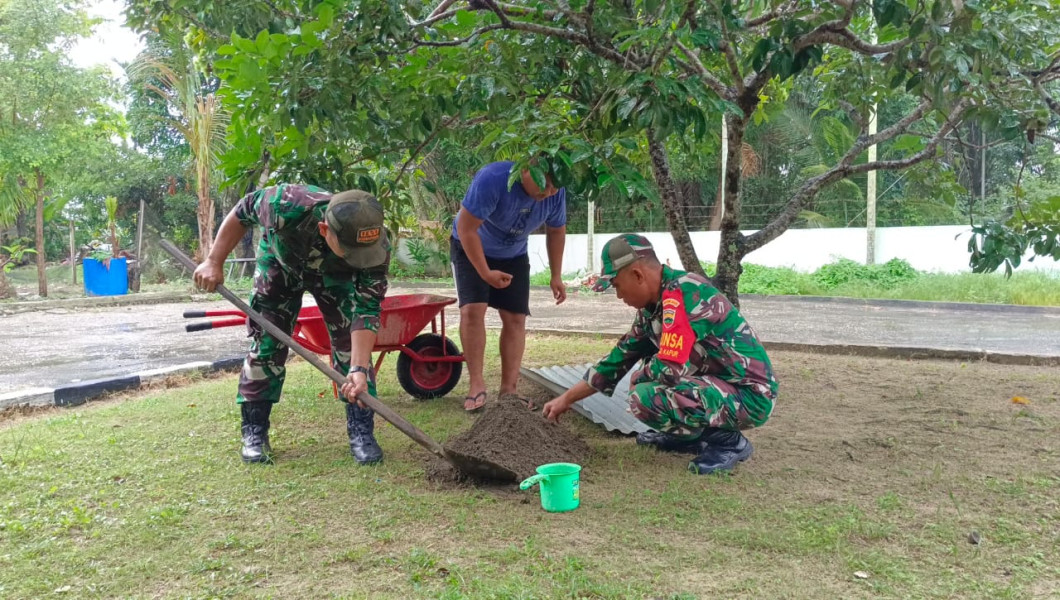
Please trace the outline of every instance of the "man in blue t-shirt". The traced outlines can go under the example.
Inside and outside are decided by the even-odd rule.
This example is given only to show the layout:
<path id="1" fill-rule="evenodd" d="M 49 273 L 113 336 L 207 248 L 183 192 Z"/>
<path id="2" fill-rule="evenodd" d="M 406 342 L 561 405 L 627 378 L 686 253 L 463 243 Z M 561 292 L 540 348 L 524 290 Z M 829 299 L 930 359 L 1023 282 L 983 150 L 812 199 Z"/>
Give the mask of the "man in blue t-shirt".
<path id="1" fill-rule="evenodd" d="M 555 188 L 551 175 L 546 178 L 545 190 L 536 185 L 526 169 L 509 189 L 508 182 L 513 162 L 496 162 L 485 166 L 475 175 L 453 224 L 450 253 L 461 313 L 460 336 L 470 378 L 470 388 L 464 404 L 466 410 L 475 411 L 486 403 L 487 388 L 483 375 L 485 343 L 485 314 L 487 306 L 497 309 L 502 323 L 500 346 L 502 374 L 499 395 L 515 394 L 525 343 L 525 321 L 529 311 L 529 285 L 530 268 L 527 250 L 528 236 L 542 225 L 546 227 L 546 244 L 551 275 L 550 285 L 557 305 L 566 299 L 566 289 L 561 277 L 566 227 L 566 190 Z"/>

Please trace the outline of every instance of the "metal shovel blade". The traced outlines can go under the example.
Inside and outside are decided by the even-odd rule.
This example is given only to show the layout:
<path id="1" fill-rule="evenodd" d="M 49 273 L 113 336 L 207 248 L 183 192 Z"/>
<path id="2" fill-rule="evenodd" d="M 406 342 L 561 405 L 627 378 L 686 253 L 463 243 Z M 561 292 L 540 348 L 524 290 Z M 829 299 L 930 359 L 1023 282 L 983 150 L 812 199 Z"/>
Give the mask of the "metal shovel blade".
<path id="1" fill-rule="evenodd" d="M 461 472 L 480 480 L 488 480 L 500 482 L 513 482 L 519 480 L 516 473 L 505 467 L 482 458 L 462 453 L 448 448 L 444 448 L 445 459 Z"/>

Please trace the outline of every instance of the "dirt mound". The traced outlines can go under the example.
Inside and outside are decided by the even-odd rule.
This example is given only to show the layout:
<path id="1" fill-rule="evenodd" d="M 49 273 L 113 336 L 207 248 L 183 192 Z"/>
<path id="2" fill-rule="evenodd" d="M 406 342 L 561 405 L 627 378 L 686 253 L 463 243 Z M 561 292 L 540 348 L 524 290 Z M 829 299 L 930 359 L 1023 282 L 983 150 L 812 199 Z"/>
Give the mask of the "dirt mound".
<path id="1" fill-rule="evenodd" d="M 512 470 L 521 479 L 534 475 L 538 466 L 548 463 L 559 462 L 581 463 L 589 454 L 589 448 L 584 442 L 561 425 L 547 422 L 539 412 L 532 412 L 516 398 L 488 403 L 482 414 L 468 431 L 451 439 L 445 446 L 459 452 L 485 459 Z M 426 470 L 429 479 L 442 482 L 465 482 L 469 479 L 447 463 L 433 457 Z"/>

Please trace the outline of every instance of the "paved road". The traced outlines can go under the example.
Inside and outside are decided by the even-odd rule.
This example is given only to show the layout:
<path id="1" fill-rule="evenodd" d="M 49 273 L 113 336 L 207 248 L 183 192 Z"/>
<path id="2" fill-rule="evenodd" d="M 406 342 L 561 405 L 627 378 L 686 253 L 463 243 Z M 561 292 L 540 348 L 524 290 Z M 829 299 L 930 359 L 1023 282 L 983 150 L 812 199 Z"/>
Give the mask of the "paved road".
<path id="1" fill-rule="evenodd" d="M 202 360 L 210 361 L 243 354 L 248 346 L 244 328 L 236 327 L 186 334 L 183 309 L 228 309 L 224 301 L 192 304 L 163 304 L 86 309 L 55 309 L 0 317 L 0 328 L 6 351 L 0 354 L 0 393 L 35 387 L 49 387 Z M 998 307 L 963 307 L 889 303 L 874 304 L 768 297 L 744 297 L 743 311 L 764 340 L 778 342 L 899 346 L 1060 356 L 1060 309 L 1007 311 Z M 626 330 L 635 313 L 611 295 L 586 294 L 572 295 L 564 305 L 555 307 L 548 290 L 532 290 L 530 328 L 621 333 Z M 451 306 L 446 313 L 451 333 L 456 336 L 457 310 Z M 391 293 L 449 292 L 437 289 L 394 288 Z M 490 312 L 489 325 L 499 326 L 495 314 Z"/>

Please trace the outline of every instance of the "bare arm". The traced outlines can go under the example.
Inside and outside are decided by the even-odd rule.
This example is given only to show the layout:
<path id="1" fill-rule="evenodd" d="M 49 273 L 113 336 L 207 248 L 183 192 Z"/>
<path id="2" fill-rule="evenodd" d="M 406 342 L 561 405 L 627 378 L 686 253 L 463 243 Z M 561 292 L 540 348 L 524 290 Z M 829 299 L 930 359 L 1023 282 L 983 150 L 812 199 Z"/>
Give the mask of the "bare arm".
<path id="1" fill-rule="evenodd" d="M 564 252 L 566 225 L 558 227 L 546 227 L 546 245 L 551 275 L 550 286 L 557 304 L 563 303 L 566 298 L 566 286 L 562 280 L 562 264 Z"/>
<path id="2" fill-rule="evenodd" d="M 466 255 L 481 278 L 485 279 L 490 269 L 487 264 L 478 230 L 484 221 L 474 216 L 462 206 L 457 216 L 457 228 L 460 242 Z"/>
<path id="3" fill-rule="evenodd" d="M 511 274 L 496 270 L 491 270 L 487 263 L 478 229 L 484 221 L 474 216 L 462 206 L 458 215 L 457 230 L 464 252 L 480 277 L 494 288 L 503 289 L 511 283 L 512 278 Z"/>
<path id="4" fill-rule="evenodd" d="M 227 214 L 218 231 L 209 255 L 199 266 L 193 275 L 194 282 L 201 288 L 207 291 L 212 291 L 219 285 L 224 283 L 223 265 L 225 260 L 249 229 L 239 221 L 234 209 Z"/>

